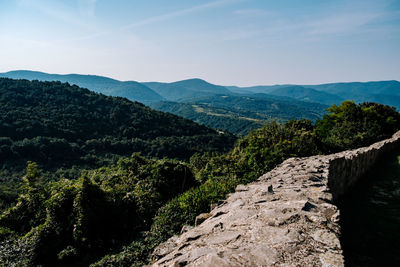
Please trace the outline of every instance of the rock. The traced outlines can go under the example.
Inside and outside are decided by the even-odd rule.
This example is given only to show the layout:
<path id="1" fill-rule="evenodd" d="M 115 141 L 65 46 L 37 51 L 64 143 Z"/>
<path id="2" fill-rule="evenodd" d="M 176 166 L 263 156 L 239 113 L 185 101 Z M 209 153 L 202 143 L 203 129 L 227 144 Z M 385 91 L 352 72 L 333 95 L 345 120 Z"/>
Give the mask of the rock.
<path id="1" fill-rule="evenodd" d="M 195 226 L 198 226 L 199 225 L 211 216 L 210 213 L 203 213 L 199 215 L 195 218 Z"/>
<path id="2" fill-rule="evenodd" d="M 400 146 L 400 131 L 392 138 L 372 145 L 372 146 L 325 156 L 316 156 L 305 158 L 292 158 L 285 161 L 270 172 L 262 176 L 255 182 L 245 185 L 238 185 L 235 192 L 228 195 L 227 200 L 218 202 L 218 207 L 211 205 L 211 212 L 201 214 L 196 217 L 196 227 L 183 227 L 181 236 L 172 238 L 157 247 L 153 253 L 154 266 L 294 266 L 345 266 L 340 243 L 340 211 L 334 203 L 350 189 L 354 184 L 383 153 Z"/>
<path id="3" fill-rule="evenodd" d="M 155 248 L 152 254 L 152 260 L 154 261 L 159 259 L 173 251 L 176 247 L 177 245 L 176 241 L 178 240 L 178 236 L 173 236 L 166 241 L 167 242 L 162 243 Z"/>
<path id="4" fill-rule="evenodd" d="M 176 267 L 182 267 L 187 265 L 187 262 L 185 261 L 179 261 L 175 262 L 173 266 Z"/>
<path id="5" fill-rule="evenodd" d="M 307 201 L 304 205 L 302 209 L 304 211 L 317 211 L 317 206 L 316 206 L 313 204 Z"/>
<path id="6" fill-rule="evenodd" d="M 226 200 L 218 200 L 218 201 L 217 205 L 221 205 L 226 203 Z"/>
<path id="7" fill-rule="evenodd" d="M 227 213 L 226 211 L 219 211 L 215 213 L 212 217 L 213 218 L 215 218 Z"/>
<path id="8" fill-rule="evenodd" d="M 217 203 L 214 203 L 210 204 L 210 212 L 215 209 L 218 205 Z"/>
<path id="9" fill-rule="evenodd" d="M 268 193 L 274 194 L 272 193 L 274 193 L 273 188 L 273 187 L 271 184 L 268 188 Z"/>
<path id="10" fill-rule="evenodd" d="M 182 234 L 194 228 L 192 227 L 194 226 L 184 225 L 181 230 L 180 233 L 181 234 Z"/>
<path id="11" fill-rule="evenodd" d="M 248 191 L 248 189 L 245 185 L 241 184 L 240 184 L 236 187 L 235 191 L 238 192 Z"/>

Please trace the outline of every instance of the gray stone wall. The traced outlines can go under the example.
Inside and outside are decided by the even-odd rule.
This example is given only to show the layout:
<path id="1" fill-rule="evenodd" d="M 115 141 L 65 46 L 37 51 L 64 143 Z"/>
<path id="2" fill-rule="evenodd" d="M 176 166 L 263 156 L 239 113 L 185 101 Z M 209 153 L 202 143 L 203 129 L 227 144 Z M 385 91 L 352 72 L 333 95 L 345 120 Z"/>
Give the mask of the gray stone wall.
<path id="1" fill-rule="evenodd" d="M 341 196 L 345 195 L 358 182 L 360 178 L 364 176 L 376 162 L 378 160 L 384 155 L 389 152 L 399 148 L 400 144 L 400 132 L 397 132 L 392 138 L 376 143 L 368 147 L 359 148 L 359 149 L 341 152 L 327 157 L 330 157 L 329 170 L 328 185 L 333 195 L 335 201 L 339 200 Z"/>
<path id="2" fill-rule="evenodd" d="M 239 185 L 234 192 L 221 204 L 213 207 L 210 213 L 200 215 L 195 228 L 183 227 L 181 235 L 172 237 L 166 242 L 158 246 L 153 253 L 153 266 L 294 266 L 345 266 L 340 243 L 340 212 L 334 202 L 348 192 L 354 185 L 373 165 L 382 155 L 400 146 L 400 131 L 391 138 L 367 147 L 325 156 L 316 156 L 305 158 L 290 158 L 268 173 L 262 176 L 255 182 L 245 185 Z"/>

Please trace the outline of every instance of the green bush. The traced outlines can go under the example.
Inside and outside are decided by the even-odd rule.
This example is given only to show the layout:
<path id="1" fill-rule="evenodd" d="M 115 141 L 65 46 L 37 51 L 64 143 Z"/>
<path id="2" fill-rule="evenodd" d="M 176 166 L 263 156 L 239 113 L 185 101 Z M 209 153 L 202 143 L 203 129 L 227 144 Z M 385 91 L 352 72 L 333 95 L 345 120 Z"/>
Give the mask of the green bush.
<path id="1" fill-rule="evenodd" d="M 93 262 L 93 266 L 138 266 L 146 264 L 153 249 L 159 244 L 180 231 L 183 225 L 192 224 L 198 214 L 209 211 L 209 205 L 223 199 L 240 184 L 251 182 L 289 157 L 301 157 L 331 152 L 341 148 L 353 148 L 365 145 L 389 136 L 400 128 L 400 116 L 393 108 L 377 104 L 367 103 L 357 105 L 352 102 L 345 102 L 339 106 L 332 106 L 329 110 L 329 114 L 317 122 L 315 126 L 309 120 L 295 120 L 282 124 L 271 122 L 238 141 L 233 150 L 226 154 L 206 153 L 192 155 L 189 164 L 169 159 L 149 159 L 134 153 L 130 158 L 121 158 L 115 165 L 91 171 L 82 171 L 81 177 L 76 180 L 63 179 L 42 186 L 40 182 L 41 176 L 34 163 L 29 164 L 20 196 L 16 205 L 6 210 L 0 217 L 0 240 L 7 251 L 0 250 L 0 260 L 12 264 L 17 260 L 31 265 L 54 266 L 63 265 L 86 266 Z M 29 251 L 22 256 L 16 256 L 20 250 Z"/>
<path id="2" fill-rule="evenodd" d="M 389 137 L 395 132 L 400 129 L 400 114 L 392 107 L 375 103 L 368 103 L 356 104 L 351 101 L 345 101 L 340 106 L 334 105 L 328 109 L 329 114 L 324 116 L 321 120 L 317 121 L 315 128 L 315 132 L 321 139 L 324 152 L 329 153 L 346 150 L 368 145 L 372 143 Z"/>

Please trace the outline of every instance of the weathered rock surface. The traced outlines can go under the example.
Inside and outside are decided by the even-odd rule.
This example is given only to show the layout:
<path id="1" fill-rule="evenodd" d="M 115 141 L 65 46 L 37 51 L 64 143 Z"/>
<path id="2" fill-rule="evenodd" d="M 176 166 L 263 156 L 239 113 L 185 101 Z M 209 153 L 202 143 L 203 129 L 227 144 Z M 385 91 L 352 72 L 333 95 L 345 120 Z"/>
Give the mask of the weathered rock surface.
<path id="1" fill-rule="evenodd" d="M 225 201 L 210 212 L 199 217 L 197 226 L 171 238 L 157 247 L 153 253 L 153 266 L 294 266 L 344 266 L 340 240 L 339 210 L 333 202 L 347 192 L 381 155 L 398 147 L 400 142 L 400 131 L 391 138 L 367 147 L 325 156 L 316 156 L 305 158 L 292 158 L 285 161 L 270 172 L 262 176 L 255 182 L 245 185 L 239 185 L 234 193 Z"/>

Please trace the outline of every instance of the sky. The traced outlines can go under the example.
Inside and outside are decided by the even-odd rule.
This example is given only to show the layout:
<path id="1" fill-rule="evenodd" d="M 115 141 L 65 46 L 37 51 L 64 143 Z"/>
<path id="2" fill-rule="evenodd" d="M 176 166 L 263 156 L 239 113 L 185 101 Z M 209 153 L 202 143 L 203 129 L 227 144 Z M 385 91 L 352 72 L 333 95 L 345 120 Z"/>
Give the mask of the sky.
<path id="1" fill-rule="evenodd" d="M 241 86 L 283 84 L 313 84 L 333 82 L 384 80 L 400 80 L 400 0 L 203 0 L 8 0 L 0 0 L 0 72 L 24 69 L 63 74 L 73 73 L 101 75 L 121 80 L 152 81 L 169 82 L 191 78 L 201 78 L 216 84 Z"/>

